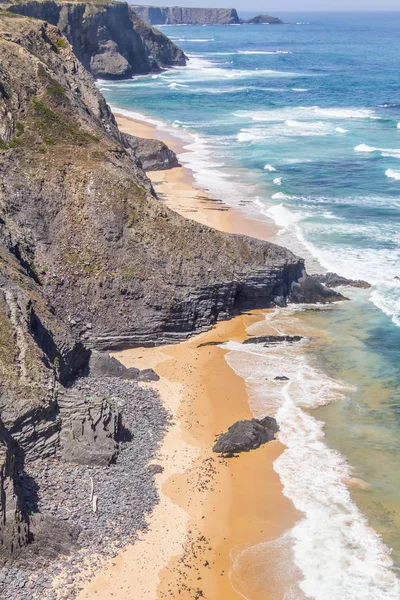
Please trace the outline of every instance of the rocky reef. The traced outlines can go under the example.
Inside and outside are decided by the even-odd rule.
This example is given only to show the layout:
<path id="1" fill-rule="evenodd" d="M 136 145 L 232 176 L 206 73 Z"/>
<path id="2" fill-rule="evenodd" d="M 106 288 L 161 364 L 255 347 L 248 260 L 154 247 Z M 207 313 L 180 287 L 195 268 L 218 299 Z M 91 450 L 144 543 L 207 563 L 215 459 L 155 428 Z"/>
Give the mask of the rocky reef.
<path id="1" fill-rule="evenodd" d="M 44 20 L 58 27 L 71 44 L 75 54 L 82 64 L 96 77 L 108 79 L 127 78 L 134 74 L 143 74 L 160 71 L 161 69 L 177 65 L 184 66 L 186 61 L 184 53 L 166 36 L 143 21 L 127 4 L 122 2 L 106 1 L 100 3 L 68 2 L 48 0 L 41 0 L 9 2 L 5 0 L 0 5 L 12 12 Z"/>
<path id="2" fill-rule="evenodd" d="M 143 5 L 133 5 L 133 9 L 143 20 L 152 25 L 165 25 L 163 24 L 176 25 L 184 24 L 193 25 L 215 25 L 238 24 L 240 21 L 236 10 L 229 8 L 203 8 L 181 7 L 176 6 L 170 7 L 163 7 Z"/>

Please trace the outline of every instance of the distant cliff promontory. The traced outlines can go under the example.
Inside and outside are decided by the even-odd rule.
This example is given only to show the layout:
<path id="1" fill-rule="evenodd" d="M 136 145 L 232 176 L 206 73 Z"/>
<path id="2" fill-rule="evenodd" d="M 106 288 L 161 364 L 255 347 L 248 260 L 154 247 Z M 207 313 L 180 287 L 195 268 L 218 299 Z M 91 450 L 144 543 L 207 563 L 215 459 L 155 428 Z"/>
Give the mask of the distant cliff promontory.
<path id="1" fill-rule="evenodd" d="M 135 13 L 127 3 L 110 1 L 99 4 L 80 2 L 68 2 L 48 0 L 40 1 L 36 0 L 30 1 L 20 2 L 0 2 L 0 6 L 14 13 L 40 19 L 58 27 L 72 45 L 75 54 L 81 62 L 95 77 L 116 79 L 129 77 L 135 74 L 143 74 L 160 71 L 162 68 L 185 65 L 185 55 L 168 37 L 145 22 Z"/>
<path id="2" fill-rule="evenodd" d="M 177 24 L 200 25 L 214 25 L 238 24 L 241 22 L 236 9 L 226 8 L 203 8 L 181 7 L 176 6 L 170 7 L 163 7 L 143 5 L 132 5 L 134 10 L 143 20 L 152 25 Z"/>
<path id="3" fill-rule="evenodd" d="M 203 8 L 181 7 L 176 6 L 170 7 L 163 7 L 143 5 L 133 5 L 133 9 L 143 20 L 152 25 L 179 25 L 183 24 L 192 25 L 231 25 L 247 23 L 250 24 L 281 24 L 282 22 L 279 18 L 263 14 L 258 15 L 246 21 L 240 19 L 236 10 L 232 8 Z"/>

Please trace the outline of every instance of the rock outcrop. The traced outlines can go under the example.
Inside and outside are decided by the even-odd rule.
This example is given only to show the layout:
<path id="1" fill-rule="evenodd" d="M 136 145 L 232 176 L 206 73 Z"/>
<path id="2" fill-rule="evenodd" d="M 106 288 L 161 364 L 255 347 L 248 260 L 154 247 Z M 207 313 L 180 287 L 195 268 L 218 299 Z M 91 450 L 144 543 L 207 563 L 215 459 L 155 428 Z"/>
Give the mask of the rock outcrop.
<path id="1" fill-rule="evenodd" d="M 260 14 L 258 15 L 245 21 L 244 22 L 248 24 L 281 24 L 283 23 L 279 18 L 264 14 Z"/>
<path id="2" fill-rule="evenodd" d="M 313 276 L 309 276 L 304 272 L 300 278 L 293 285 L 290 294 L 290 302 L 301 304 L 305 303 L 312 304 L 325 304 L 349 299 L 338 293 L 322 284 L 315 278 Z"/>
<path id="3" fill-rule="evenodd" d="M 333 288 L 341 286 L 347 286 L 351 287 L 364 288 L 366 289 L 371 287 L 371 284 L 363 280 L 357 280 L 349 279 L 332 272 L 329 272 L 325 274 L 314 274 L 309 276 L 314 280 L 326 286 Z"/>
<path id="4" fill-rule="evenodd" d="M 245 452 L 256 448 L 274 439 L 275 435 L 279 428 L 274 418 L 268 416 L 262 419 L 255 419 L 238 421 L 231 426 L 226 433 L 220 435 L 213 447 L 213 452 L 220 453 L 231 456 L 235 453 Z"/>
<path id="5" fill-rule="evenodd" d="M 203 8 L 181 7 L 176 6 L 170 7 L 165 7 L 142 5 L 133 5 L 132 8 L 143 20 L 152 25 L 179 25 L 183 24 L 192 25 L 221 25 L 238 24 L 240 21 L 236 10 L 229 8 Z"/>
<path id="6" fill-rule="evenodd" d="M 16 446 L 0 418 L 0 565 L 4 560 L 17 558 L 23 549 L 28 545 L 30 538 L 29 521 L 21 493 L 18 478 L 18 469 L 16 453 Z"/>
<path id="7" fill-rule="evenodd" d="M 81 62 L 95 77 L 116 79 L 129 77 L 135 74 L 143 74 L 159 71 L 163 68 L 179 65 L 185 65 L 185 57 L 182 51 L 162 33 L 156 30 L 140 19 L 134 11 L 125 3 L 111 0 L 100 3 L 70 2 L 47 0 L 20 1 L 11 3 L 4 0 L 0 5 L 12 12 L 44 20 L 58 27 L 72 45 L 75 54 Z M 60 37 L 59 44 L 63 43 Z"/>
<path id="8" fill-rule="evenodd" d="M 132 149 L 134 156 L 139 160 L 142 167 L 145 171 L 150 171 L 170 169 L 179 166 L 178 160 L 176 154 L 168 148 L 166 144 L 159 140 L 141 138 L 124 133 L 121 135 L 123 143 L 128 147 Z"/>

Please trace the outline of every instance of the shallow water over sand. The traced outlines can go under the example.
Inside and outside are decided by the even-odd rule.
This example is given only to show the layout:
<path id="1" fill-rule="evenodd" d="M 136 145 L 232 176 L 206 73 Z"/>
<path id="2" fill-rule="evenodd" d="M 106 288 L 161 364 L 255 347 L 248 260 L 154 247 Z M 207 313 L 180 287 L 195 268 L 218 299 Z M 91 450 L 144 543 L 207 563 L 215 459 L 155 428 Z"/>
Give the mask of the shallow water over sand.
<path id="1" fill-rule="evenodd" d="M 400 588 L 395 574 L 400 564 L 400 504 L 397 497 L 398 475 L 396 460 L 400 450 L 395 407 L 398 382 L 395 369 L 398 350 L 396 344 L 384 363 L 374 349 L 374 312 L 378 310 L 368 302 L 360 312 L 366 292 L 357 292 L 354 302 L 344 302 L 333 308 L 299 310 L 290 308 L 267 313 L 266 320 L 249 327 L 249 335 L 281 333 L 302 334 L 308 338 L 299 343 L 266 348 L 257 344 L 245 346 L 229 342 L 228 363 L 246 380 L 252 411 L 256 416 L 275 415 L 280 425 L 279 438 L 288 448 L 273 465 L 284 485 L 285 493 L 306 517 L 279 540 L 268 540 L 256 547 L 236 550 L 231 580 L 248 600 L 257 600 L 274 581 L 271 572 L 276 557 L 280 555 L 278 572 L 283 569 L 287 575 L 282 598 L 299 600 L 306 596 L 324 600 L 347 597 L 355 599 L 372 598 L 378 600 L 399 598 Z M 370 333 L 359 327 L 359 314 L 367 315 L 372 326 Z M 257 585 L 249 584 L 258 571 Z M 288 381 L 275 380 L 275 376 L 287 376 Z"/>

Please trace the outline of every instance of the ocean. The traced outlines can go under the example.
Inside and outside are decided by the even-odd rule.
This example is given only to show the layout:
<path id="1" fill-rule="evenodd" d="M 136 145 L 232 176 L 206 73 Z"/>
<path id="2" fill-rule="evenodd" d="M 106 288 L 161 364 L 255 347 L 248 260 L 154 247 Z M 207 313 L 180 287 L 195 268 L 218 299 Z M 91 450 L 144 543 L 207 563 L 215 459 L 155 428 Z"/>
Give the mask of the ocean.
<path id="1" fill-rule="evenodd" d="M 400 474 L 400 98 L 399 51 L 400 13 L 305 13 L 281 15 L 287 24 L 279 26 L 166 26 L 161 29 L 189 55 L 189 66 L 126 81 L 98 83 L 110 106 L 128 115 L 144 119 L 181 137 L 190 151 L 179 158 L 193 173 L 198 186 L 257 220 L 273 219 L 280 229 L 276 241 L 304 257 L 310 272 L 329 270 L 354 279 L 364 279 L 373 286 L 366 290 L 345 288 L 344 294 L 352 299 L 329 309 L 293 307 L 266 312 L 264 321 L 252 326 L 250 333 L 299 332 L 306 338 L 297 346 L 282 346 L 272 349 L 228 343 L 227 361 L 246 380 L 254 416 L 274 414 L 280 423 L 280 438 L 288 448 L 275 463 L 286 493 L 305 517 L 280 540 L 271 540 L 242 552 L 234 562 L 232 581 L 244 599 L 262 598 L 250 593 L 238 573 L 246 557 L 264 566 L 269 547 L 282 547 L 281 569 L 288 580 L 284 600 L 306 598 L 321 600 L 400 599 Z M 290 377 L 284 382 L 274 380 L 276 374 Z"/>

